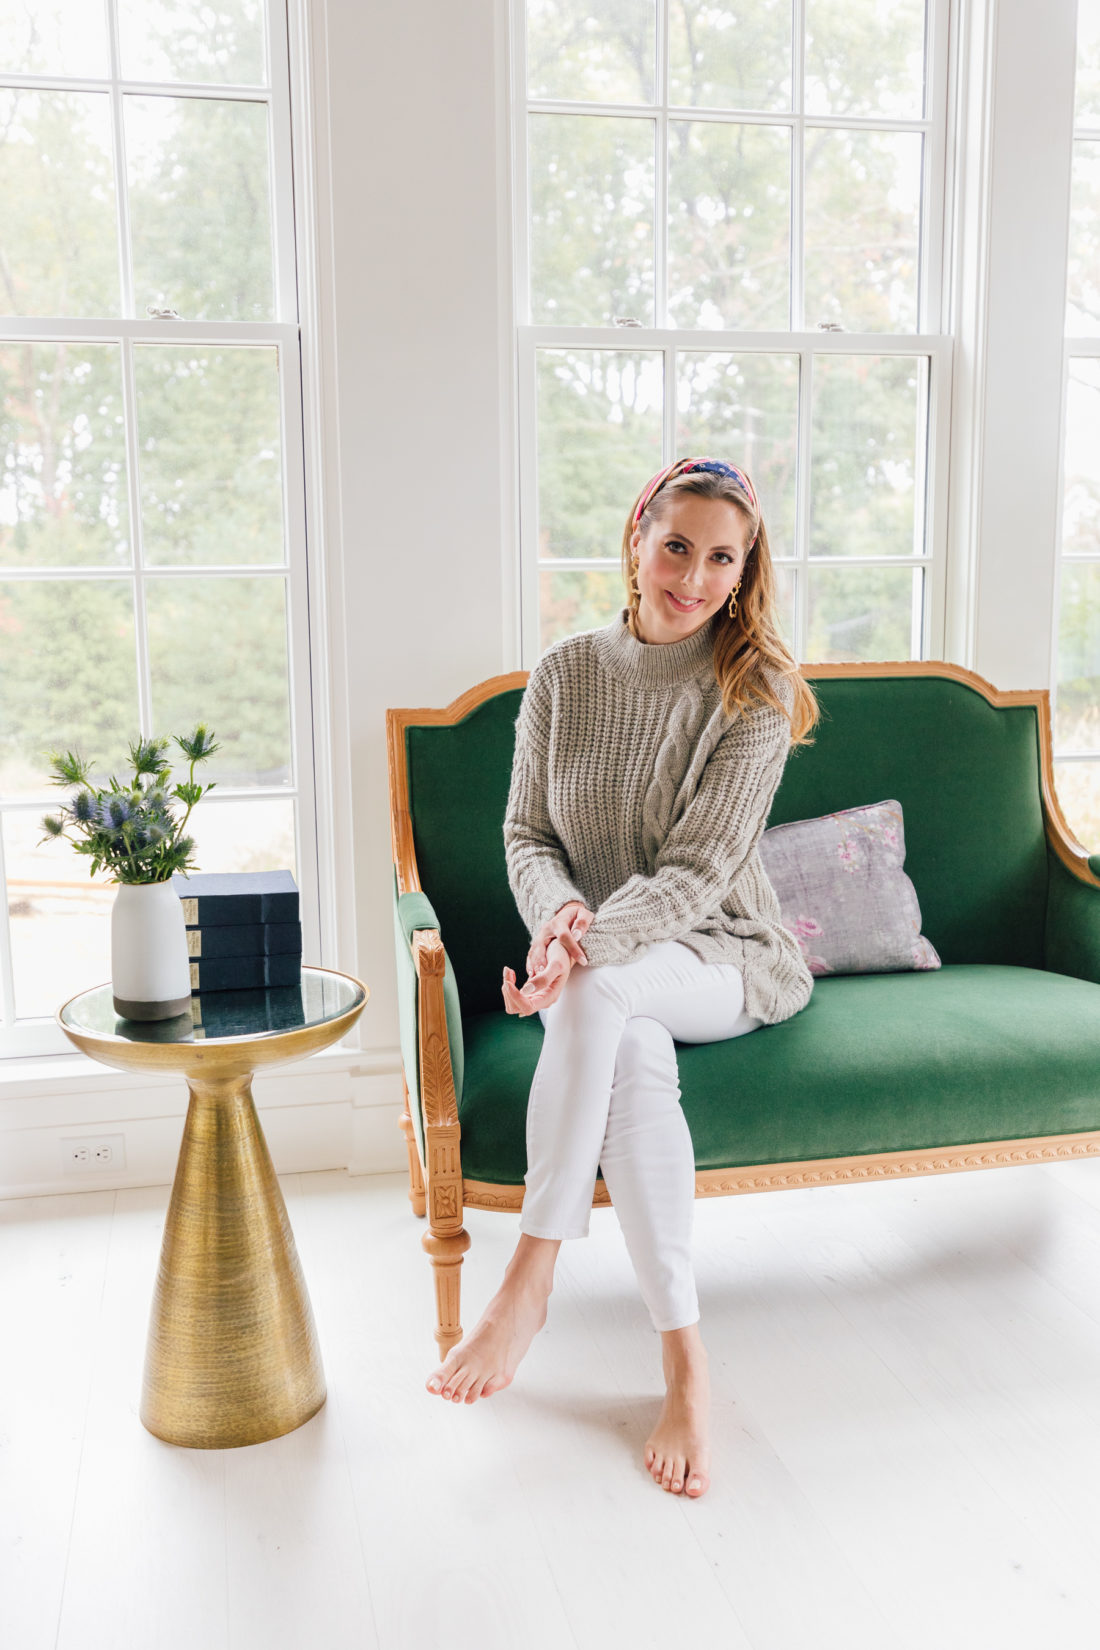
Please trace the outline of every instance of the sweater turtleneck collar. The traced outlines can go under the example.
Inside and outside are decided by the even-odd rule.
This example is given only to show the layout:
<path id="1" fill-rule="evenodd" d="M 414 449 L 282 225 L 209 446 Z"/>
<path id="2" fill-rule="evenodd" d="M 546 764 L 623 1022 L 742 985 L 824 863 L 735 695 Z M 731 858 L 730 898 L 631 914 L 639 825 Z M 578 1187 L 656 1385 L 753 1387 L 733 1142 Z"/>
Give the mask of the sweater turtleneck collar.
<path id="1" fill-rule="evenodd" d="M 675 642 L 659 644 L 638 642 L 628 626 L 628 609 L 624 607 L 610 624 L 595 631 L 597 652 L 601 663 L 613 676 L 644 689 L 660 689 L 686 680 L 706 669 L 713 669 L 713 646 L 716 614 L 688 638 Z"/>

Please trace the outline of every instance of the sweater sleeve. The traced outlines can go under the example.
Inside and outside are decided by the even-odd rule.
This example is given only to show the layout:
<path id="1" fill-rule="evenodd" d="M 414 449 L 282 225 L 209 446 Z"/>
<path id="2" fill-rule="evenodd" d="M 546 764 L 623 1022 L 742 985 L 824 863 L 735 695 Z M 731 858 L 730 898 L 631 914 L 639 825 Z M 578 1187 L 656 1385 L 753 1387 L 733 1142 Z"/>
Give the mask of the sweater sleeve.
<path id="1" fill-rule="evenodd" d="M 643 953 L 649 943 L 684 937 L 721 906 L 763 832 L 791 748 L 789 718 L 771 705 L 757 704 L 747 716 L 739 715 L 718 743 L 704 767 L 696 793 L 658 851 L 653 876 L 634 874 L 600 905 L 580 942 L 591 965 L 626 962 Z M 793 702 L 793 687 L 784 681 L 776 693 L 785 704 Z"/>
<path id="2" fill-rule="evenodd" d="M 545 666 L 539 661 L 529 677 L 515 725 L 515 748 L 504 826 L 505 855 L 509 882 L 520 914 L 532 938 L 540 926 L 568 902 L 585 902 L 583 893 L 576 888 L 568 855 L 553 827 L 548 810 L 548 766 L 550 711 L 549 683 Z"/>

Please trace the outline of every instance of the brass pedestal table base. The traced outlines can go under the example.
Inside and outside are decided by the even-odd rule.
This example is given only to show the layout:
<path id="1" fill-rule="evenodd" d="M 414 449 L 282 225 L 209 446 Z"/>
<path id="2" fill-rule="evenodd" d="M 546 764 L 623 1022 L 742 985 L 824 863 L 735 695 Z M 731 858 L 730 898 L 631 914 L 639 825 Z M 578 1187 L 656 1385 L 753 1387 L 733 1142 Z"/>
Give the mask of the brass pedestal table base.
<path id="1" fill-rule="evenodd" d="M 284 1064 L 345 1035 L 370 995 L 363 983 L 331 971 L 302 967 L 303 986 L 216 993 L 219 1017 L 232 1013 L 237 998 L 242 1017 L 220 1023 L 246 1025 L 250 1014 L 272 1018 L 270 1000 L 275 998 L 282 1026 L 249 1035 L 205 1036 L 190 1014 L 161 1022 L 131 1022 L 114 1016 L 108 985 L 74 998 L 59 1011 L 58 1019 L 72 1041 L 96 1058 L 128 1070 L 137 1065 L 183 1070 L 191 1096 L 166 1220 L 148 1331 L 140 1415 L 145 1428 L 168 1443 L 200 1448 L 226 1448 L 262 1442 L 288 1433 L 314 1416 L 326 1400 L 326 1386 L 313 1314 L 285 1205 L 253 1100 L 251 1080 L 254 1067 Z M 106 1032 L 107 1008 L 116 1029 Z M 106 990 L 107 1007 L 93 999 Z"/>
<path id="2" fill-rule="evenodd" d="M 208 1448 L 229 1447 L 267 1440 L 295 1429 L 319 1410 L 327 1394 L 312 1310 L 284 1202 L 253 1102 L 249 1076 L 206 1082 L 188 1079 L 191 1097 L 165 1226 L 147 1343 L 140 1419 L 150 1431 L 168 1442 Z"/>

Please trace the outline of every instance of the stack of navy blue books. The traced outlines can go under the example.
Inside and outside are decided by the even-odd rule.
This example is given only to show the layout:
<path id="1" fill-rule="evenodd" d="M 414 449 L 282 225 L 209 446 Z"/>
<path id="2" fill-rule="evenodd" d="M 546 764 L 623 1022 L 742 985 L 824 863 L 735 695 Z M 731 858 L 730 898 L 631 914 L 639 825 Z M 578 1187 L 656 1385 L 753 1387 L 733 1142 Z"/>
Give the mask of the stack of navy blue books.
<path id="1" fill-rule="evenodd" d="M 192 994 L 209 991 L 294 986 L 301 984 L 302 937 L 298 890 L 290 870 L 251 872 L 173 874 L 171 881 L 182 902 L 189 950 Z"/>

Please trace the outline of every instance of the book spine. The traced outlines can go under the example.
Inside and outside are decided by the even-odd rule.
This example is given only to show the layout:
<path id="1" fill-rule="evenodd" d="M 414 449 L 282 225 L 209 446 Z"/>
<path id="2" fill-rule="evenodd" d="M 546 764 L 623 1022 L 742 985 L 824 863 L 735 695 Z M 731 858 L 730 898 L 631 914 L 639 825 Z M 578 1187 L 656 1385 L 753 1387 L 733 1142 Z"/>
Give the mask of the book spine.
<path id="1" fill-rule="evenodd" d="M 302 955 L 302 937 L 300 923 L 275 923 L 269 924 L 216 925 L 205 927 L 186 927 L 188 954 L 193 958 L 220 958 L 254 956 L 273 954 Z"/>
<path id="2" fill-rule="evenodd" d="M 192 992 L 215 990 L 235 990 L 268 986 L 299 985 L 301 980 L 301 960 L 297 954 L 283 955 L 269 956 L 206 958 L 192 958 L 190 962 Z"/>
<path id="3" fill-rule="evenodd" d="M 251 987 L 262 987 L 265 983 L 262 957 L 193 959 L 190 963 L 192 992 L 222 989 L 241 989 Z"/>
<path id="4" fill-rule="evenodd" d="M 231 924 L 257 923 L 263 921 L 262 906 L 263 896 L 252 894 L 230 895 L 211 895 L 181 896 L 186 926 L 210 927 Z"/>
<path id="5" fill-rule="evenodd" d="M 299 894 L 296 889 L 259 895 L 261 907 L 259 920 L 266 923 L 298 922 L 299 918 Z"/>
<path id="6" fill-rule="evenodd" d="M 265 979 L 264 983 L 269 986 L 294 986 L 301 984 L 301 958 L 298 954 L 286 955 L 275 954 L 264 957 Z"/>

